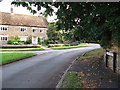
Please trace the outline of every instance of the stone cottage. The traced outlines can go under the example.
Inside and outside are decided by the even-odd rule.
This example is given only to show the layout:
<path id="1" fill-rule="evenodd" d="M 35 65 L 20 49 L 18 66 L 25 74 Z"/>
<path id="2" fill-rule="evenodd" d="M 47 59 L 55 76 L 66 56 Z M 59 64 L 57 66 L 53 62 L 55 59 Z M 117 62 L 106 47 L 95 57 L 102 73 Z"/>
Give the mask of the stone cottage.
<path id="1" fill-rule="evenodd" d="M 46 19 L 45 19 L 42 17 L 38 16 L 34 16 L 28 15 L 18 14 L 10 13 L 0 12 L 0 44 L 6 44 L 8 40 L 9 40 L 14 37 L 19 37 L 21 41 L 27 41 L 27 40 L 30 36 L 32 39 L 32 44 L 38 44 L 38 39 L 39 37 L 41 41 L 45 41 L 43 40 L 47 39 L 47 29 L 48 31 L 47 23 Z"/>

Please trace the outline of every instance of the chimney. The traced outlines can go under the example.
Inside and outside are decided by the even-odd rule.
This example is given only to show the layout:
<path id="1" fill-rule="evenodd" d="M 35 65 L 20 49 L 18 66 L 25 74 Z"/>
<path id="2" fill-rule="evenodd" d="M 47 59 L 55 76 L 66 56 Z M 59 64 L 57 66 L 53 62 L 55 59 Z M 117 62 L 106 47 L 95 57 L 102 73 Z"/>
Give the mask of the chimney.
<path id="1" fill-rule="evenodd" d="M 11 4 L 11 6 L 10 13 L 13 14 L 13 8 Z"/>

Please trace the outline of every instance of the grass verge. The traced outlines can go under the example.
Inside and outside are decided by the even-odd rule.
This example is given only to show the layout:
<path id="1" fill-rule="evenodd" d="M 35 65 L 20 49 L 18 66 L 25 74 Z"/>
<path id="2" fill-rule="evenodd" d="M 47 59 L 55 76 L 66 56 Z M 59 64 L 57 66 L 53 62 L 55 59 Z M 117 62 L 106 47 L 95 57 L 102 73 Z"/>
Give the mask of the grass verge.
<path id="1" fill-rule="evenodd" d="M 2 64 L 7 64 L 15 61 L 29 57 L 36 55 L 32 53 L 22 53 L 16 52 L 14 53 L 0 53 L 0 55 L 1 59 L 0 64 L 4 65 Z"/>
<path id="2" fill-rule="evenodd" d="M 0 48 L 1 51 L 12 51 L 10 50 L 17 51 L 36 51 L 37 49 L 37 51 L 41 50 L 45 50 L 42 48 Z"/>
<path id="3" fill-rule="evenodd" d="M 75 46 L 64 46 L 52 47 L 50 48 L 57 50 L 64 49 L 68 49 L 75 48 L 88 46 L 89 45 L 83 43 Z"/>
<path id="4" fill-rule="evenodd" d="M 77 76 L 78 76 L 78 73 L 76 72 L 67 72 L 66 77 L 65 75 L 65 79 L 61 87 L 62 88 L 82 88 L 82 84 L 80 80 L 79 80 Z"/>
<path id="5" fill-rule="evenodd" d="M 67 72 L 67 75 L 66 73 L 65 78 L 61 86 L 61 88 L 82 88 L 80 89 L 84 88 L 83 84 L 83 80 L 82 82 L 79 76 L 79 73 L 81 72 L 77 72 L 71 71 L 73 72 Z M 96 49 L 86 53 L 86 54 L 79 59 L 80 60 L 88 60 L 94 57 L 98 57 L 98 58 L 102 56 L 104 53 L 104 49 L 100 48 L 101 49 Z"/>
<path id="6" fill-rule="evenodd" d="M 80 60 L 87 60 L 93 57 L 100 58 L 102 55 L 103 57 L 104 51 L 104 49 L 102 48 L 98 48 L 100 49 L 96 49 L 86 53 L 85 55 L 80 58 Z"/>

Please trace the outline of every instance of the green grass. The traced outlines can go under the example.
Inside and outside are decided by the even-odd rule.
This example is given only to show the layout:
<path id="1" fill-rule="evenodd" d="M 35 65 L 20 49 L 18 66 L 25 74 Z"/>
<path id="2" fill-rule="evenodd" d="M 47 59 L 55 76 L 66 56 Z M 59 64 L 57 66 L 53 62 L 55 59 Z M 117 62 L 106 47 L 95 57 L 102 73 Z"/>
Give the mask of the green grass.
<path id="1" fill-rule="evenodd" d="M 104 53 L 104 49 L 102 48 L 98 49 L 96 49 L 86 53 L 85 55 L 80 58 L 83 60 L 84 60 L 94 57 L 98 57 L 98 58 L 102 56 Z"/>
<path id="2" fill-rule="evenodd" d="M 50 48 L 54 49 L 59 49 L 57 50 L 62 49 L 68 49 L 75 48 L 88 46 L 89 45 L 83 43 L 75 46 L 63 46 L 53 47 Z"/>
<path id="3" fill-rule="evenodd" d="M 11 53 L 13 52 L 9 53 L 0 53 L 0 55 L 1 59 L 0 64 L 5 64 L 9 63 L 22 59 L 36 55 L 32 53 L 23 53 L 17 52 Z"/>
<path id="4" fill-rule="evenodd" d="M 18 51 L 22 50 L 23 51 L 27 51 L 32 50 L 32 51 L 36 50 L 40 51 L 38 50 L 45 50 L 42 48 L 0 48 L 1 51 L 9 51 L 13 50 L 17 51 L 18 49 Z"/>
<path id="5" fill-rule="evenodd" d="M 78 73 L 76 72 L 67 72 L 66 77 L 65 75 L 65 80 L 63 82 L 61 86 L 61 88 L 84 88 L 82 87 L 82 83 L 78 78 Z"/>

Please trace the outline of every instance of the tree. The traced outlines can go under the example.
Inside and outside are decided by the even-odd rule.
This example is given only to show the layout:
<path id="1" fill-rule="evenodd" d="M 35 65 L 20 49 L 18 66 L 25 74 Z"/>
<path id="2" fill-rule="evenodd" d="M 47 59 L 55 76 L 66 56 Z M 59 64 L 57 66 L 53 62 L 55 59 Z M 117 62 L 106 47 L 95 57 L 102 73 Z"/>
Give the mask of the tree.
<path id="1" fill-rule="evenodd" d="M 48 39 L 54 41 L 52 42 L 56 42 L 60 40 L 59 35 L 60 37 L 59 31 L 57 31 L 56 23 L 52 22 L 54 23 L 49 23 L 48 27 L 49 29 L 47 33 L 48 37 Z"/>
<path id="2" fill-rule="evenodd" d="M 120 34 L 120 29 L 119 31 L 120 25 L 120 6 L 119 8 L 120 3 L 116 2 L 112 3 L 108 2 L 101 3 L 95 2 L 78 2 L 80 3 L 76 2 L 39 2 L 14 2 L 12 3 L 18 6 L 22 5 L 23 7 L 27 7 L 33 14 L 37 12 L 31 8 L 32 5 L 38 8 L 37 9 L 37 10 L 41 10 L 41 6 L 42 7 L 46 8 L 46 10 L 44 14 L 45 16 L 48 15 L 52 15 L 52 14 L 54 11 L 52 7 L 54 6 L 54 7 L 58 8 L 58 11 L 56 13 L 58 21 L 57 22 L 58 27 L 57 28 L 61 30 L 71 31 L 75 29 L 76 30 L 74 34 L 75 35 L 77 35 L 78 34 L 81 38 L 82 39 L 86 40 L 99 42 L 102 46 L 106 48 L 109 47 L 114 46 L 112 45 L 119 46 L 120 48 L 120 35 L 117 34 Z"/>

